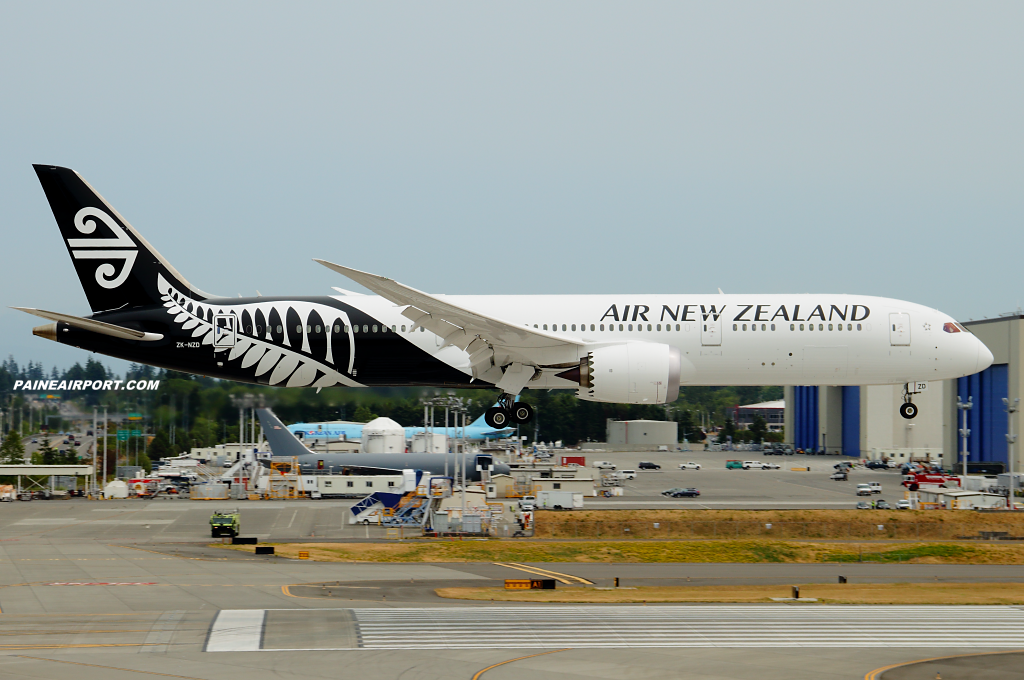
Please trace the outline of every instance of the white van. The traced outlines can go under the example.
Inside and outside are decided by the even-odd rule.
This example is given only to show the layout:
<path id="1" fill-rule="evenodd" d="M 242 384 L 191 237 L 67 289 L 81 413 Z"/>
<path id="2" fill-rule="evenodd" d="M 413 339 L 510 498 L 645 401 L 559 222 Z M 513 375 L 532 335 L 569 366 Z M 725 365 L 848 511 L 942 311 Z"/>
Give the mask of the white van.
<path id="1" fill-rule="evenodd" d="M 608 469 L 615 470 L 617 466 L 612 463 L 607 461 L 595 461 L 592 463 L 592 467 L 598 469 Z"/>
<path id="2" fill-rule="evenodd" d="M 765 465 L 760 461 L 743 461 L 743 469 L 762 469 Z"/>
<path id="3" fill-rule="evenodd" d="M 618 472 L 618 474 L 621 478 L 629 480 L 634 480 L 637 474 L 635 470 L 623 470 Z"/>
<path id="4" fill-rule="evenodd" d="M 870 496 L 872 493 L 872 489 L 870 484 L 866 483 L 862 483 L 857 485 L 856 494 L 858 497 L 863 495 Z"/>
<path id="5" fill-rule="evenodd" d="M 872 493 L 878 493 L 878 494 L 882 493 L 882 486 L 880 482 L 870 482 L 869 485 Z"/>

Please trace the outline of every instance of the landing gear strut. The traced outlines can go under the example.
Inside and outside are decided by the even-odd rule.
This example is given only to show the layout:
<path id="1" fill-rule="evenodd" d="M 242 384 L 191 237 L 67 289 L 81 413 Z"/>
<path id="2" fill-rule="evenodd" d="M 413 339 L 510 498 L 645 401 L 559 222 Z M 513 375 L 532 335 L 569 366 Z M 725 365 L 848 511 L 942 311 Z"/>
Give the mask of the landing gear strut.
<path id="1" fill-rule="evenodd" d="M 912 403 L 912 396 L 927 388 L 927 383 L 908 383 L 904 385 L 903 394 L 904 403 L 900 405 L 899 410 L 901 416 L 905 419 L 914 419 L 918 414 L 919 410 L 917 406 Z"/>
<path id="2" fill-rule="evenodd" d="M 491 428 L 502 429 L 508 427 L 512 424 L 523 424 L 529 422 L 533 416 L 533 409 L 529 404 L 514 401 L 515 397 L 507 393 L 500 395 L 497 406 L 489 408 L 485 413 L 485 421 Z"/>

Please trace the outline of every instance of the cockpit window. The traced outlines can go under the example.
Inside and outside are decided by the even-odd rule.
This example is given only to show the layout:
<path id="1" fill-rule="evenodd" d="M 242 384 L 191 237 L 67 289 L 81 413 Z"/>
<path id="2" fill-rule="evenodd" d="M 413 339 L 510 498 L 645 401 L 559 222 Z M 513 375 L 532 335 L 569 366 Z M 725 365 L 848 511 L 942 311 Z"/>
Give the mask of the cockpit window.
<path id="1" fill-rule="evenodd" d="M 961 332 L 959 325 L 953 322 L 946 322 L 943 326 L 943 330 L 948 333 L 957 333 Z"/>

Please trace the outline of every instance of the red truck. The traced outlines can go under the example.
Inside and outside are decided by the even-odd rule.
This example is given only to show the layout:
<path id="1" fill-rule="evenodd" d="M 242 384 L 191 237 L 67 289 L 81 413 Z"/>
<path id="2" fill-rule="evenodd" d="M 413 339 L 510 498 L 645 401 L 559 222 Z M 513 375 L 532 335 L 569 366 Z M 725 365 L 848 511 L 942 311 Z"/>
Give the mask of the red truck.
<path id="1" fill-rule="evenodd" d="M 575 465 L 581 467 L 586 467 L 585 456 L 561 456 L 560 461 L 560 465 L 564 467 L 571 465 Z"/>
<path id="2" fill-rule="evenodd" d="M 952 483 L 959 487 L 960 483 L 959 477 L 937 473 L 920 473 L 918 474 L 909 474 L 903 476 L 902 485 L 908 487 L 912 484 L 923 485 L 946 485 Z"/>

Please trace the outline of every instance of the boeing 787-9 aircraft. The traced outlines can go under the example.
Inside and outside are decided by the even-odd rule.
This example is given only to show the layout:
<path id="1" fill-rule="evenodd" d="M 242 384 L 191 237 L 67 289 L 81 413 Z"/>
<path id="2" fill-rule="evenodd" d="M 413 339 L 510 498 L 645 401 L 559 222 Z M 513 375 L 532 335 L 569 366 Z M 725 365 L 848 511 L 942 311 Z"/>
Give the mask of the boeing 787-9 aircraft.
<path id="1" fill-rule="evenodd" d="M 388 278 L 317 259 L 319 263 L 374 292 L 371 296 L 340 290 L 332 296 L 230 298 L 206 293 L 193 286 L 72 169 L 36 164 L 37 173 L 85 291 L 92 313 L 81 316 L 29 308 L 17 308 L 54 322 L 32 329 L 35 335 L 94 352 L 164 368 L 242 382 L 285 387 L 375 386 L 496 387 L 503 393 L 499 403 L 485 414 L 488 426 L 502 428 L 531 420 L 531 406 L 513 399 L 525 389 L 574 389 L 579 399 L 604 402 L 660 404 L 676 400 L 681 385 L 844 385 L 907 384 L 901 415 L 911 419 L 918 413 L 912 399 L 919 383 L 965 376 L 986 369 L 994 358 L 985 345 L 948 315 L 924 306 L 889 298 L 832 294 L 636 294 L 456 296 L 427 294 Z"/>

